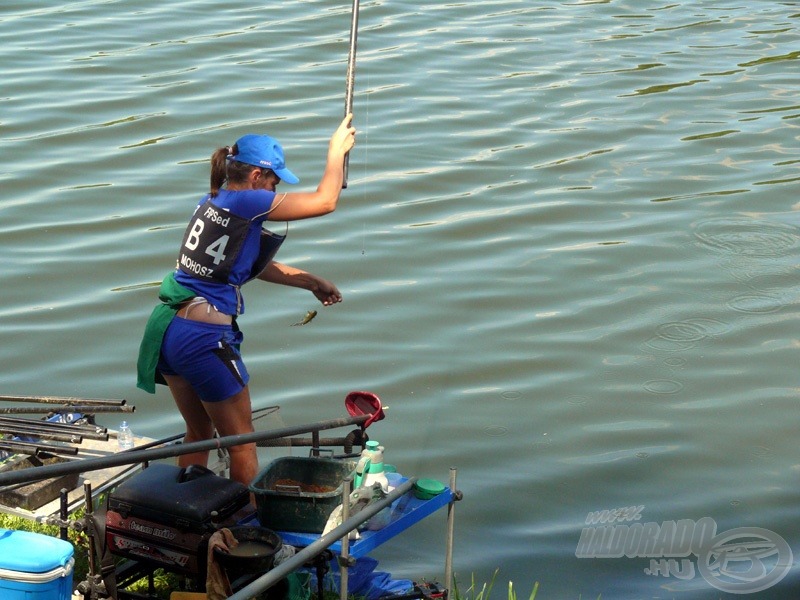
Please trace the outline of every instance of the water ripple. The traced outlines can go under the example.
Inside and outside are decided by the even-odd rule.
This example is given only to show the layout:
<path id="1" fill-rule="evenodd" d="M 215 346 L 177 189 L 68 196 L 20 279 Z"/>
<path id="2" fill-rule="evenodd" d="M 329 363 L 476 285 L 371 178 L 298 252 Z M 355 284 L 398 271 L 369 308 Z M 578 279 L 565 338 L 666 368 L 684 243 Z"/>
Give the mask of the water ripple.
<path id="1" fill-rule="evenodd" d="M 707 219 L 695 223 L 693 227 L 695 236 L 704 244 L 714 250 L 743 256 L 760 257 L 776 257 L 784 255 L 794 249 L 800 239 L 797 228 L 784 223 L 744 217 L 724 217 Z"/>
<path id="2" fill-rule="evenodd" d="M 342 399 L 350 389 L 373 389 L 393 410 L 373 431 L 397 465 L 409 474 L 444 478 L 454 464 L 471 499 L 462 507 L 470 531 L 457 549 L 459 567 L 488 582 L 498 565 L 503 579 L 540 582 L 549 597 L 663 597 L 664 578 L 631 577 L 631 561 L 574 561 L 575 549 L 587 512 L 643 503 L 649 522 L 717 515 L 731 525 L 794 528 L 787 473 L 794 475 L 797 330 L 794 326 L 800 205 L 793 192 L 798 183 L 797 8 L 793 2 L 627 2 L 599 0 L 424 3 L 362 1 L 354 101 L 359 141 L 351 154 L 349 185 L 333 215 L 293 223 L 279 259 L 335 281 L 345 302 L 325 309 L 304 289 L 249 283 L 243 345 L 255 405 L 280 403 L 288 421 L 309 422 L 342 416 Z M 342 112 L 351 6 L 314 0 L 282 4 L 131 0 L 9 1 L 0 8 L 0 140 L 6 150 L 2 164 L 3 299 L 0 356 L 6 393 L 128 398 L 137 408 L 133 426 L 144 434 L 171 435 L 183 425 L 165 389 L 152 396 L 135 388 L 135 360 L 144 322 L 157 300 L 157 283 L 173 265 L 182 228 L 208 184 L 209 152 L 253 131 L 281 139 L 302 191 L 314 190 L 325 163 L 327 141 Z M 438 559 L 429 528 L 410 528 L 401 558 L 399 575 L 416 577 Z M 287 327 L 314 305 L 320 311 L 313 328 Z M 501 532 L 503 547 L 485 548 Z"/>

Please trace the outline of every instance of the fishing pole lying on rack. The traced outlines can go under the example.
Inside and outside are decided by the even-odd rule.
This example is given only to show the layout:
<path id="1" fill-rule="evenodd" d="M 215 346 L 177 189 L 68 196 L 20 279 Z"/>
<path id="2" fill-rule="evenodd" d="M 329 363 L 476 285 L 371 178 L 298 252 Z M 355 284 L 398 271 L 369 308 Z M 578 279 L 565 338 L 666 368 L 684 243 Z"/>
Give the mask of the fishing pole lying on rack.
<path id="1" fill-rule="evenodd" d="M 0 439 L 0 450 L 4 450 L 20 454 L 37 455 L 43 453 L 54 454 L 78 455 L 78 448 L 73 446 L 65 446 L 40 442 L 27 442 L 16 440 L 12 440 Z"/>
<path id="2" fill-rule="evenodd" d="M 78 435 L 84 438 L 102 441 L 107 441 L 109 438 L 108 429 L 94 424 L 84 423 L 61 423 L 61 422 L 0 416 L 0 427 L 7 427 L 15 430 L 22 429 L 39 434 L 54 433 L 73 435 Z"/>
<path id="3" fill-rule="evenodd" d="M 69 405 L 94 406 L 125 406 L 128 400 L 122 399 L 88 399 L 73 397 L 41 396 L 18 396 L 0 395 L 0 401 L 26 403 L 50 404 Z"/>
<path id="4" fill-rule="evenodd" d="M 346 437 L 330 438 L 320 438 L 315 440 L 314 438 L 300 438 L 294 437 L 292 438 L 285 438 L 265 440 L 257 443 L 257 447 L 291 447 L 341 446 L 361 445 L 360 437 L 356 439 L 354 443 L 350 441 L 349 445 Z"/>
<path id="5" fill-rule="evenodd" d="M 41 430 L 36 428 L 30 428 L 22 426 L 7 426 L 0 423 L 0 434 L 8 434 L 23 438 L 36 438 L 70 443 L 81 444 L 84 438 L 79 434 L 66 432 Z"/>
<path id="6" fill-rule="evenodd" d="M 108 405 L 54 405 L 51 407 L 8 407 L 0 408 L 0 414 L 38 414 L 61 413 L 68 413 L 66 412 L 87 414 L 121 412 L 130 413 L 135 412 L 135 406 L 121 405 L 108 406 Z"/>

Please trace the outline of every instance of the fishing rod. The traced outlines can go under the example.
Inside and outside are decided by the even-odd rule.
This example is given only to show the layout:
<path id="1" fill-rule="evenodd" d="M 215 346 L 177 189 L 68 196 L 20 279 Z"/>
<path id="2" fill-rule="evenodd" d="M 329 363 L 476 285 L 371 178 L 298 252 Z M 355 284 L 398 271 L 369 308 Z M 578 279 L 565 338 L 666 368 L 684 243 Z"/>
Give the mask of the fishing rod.
<path id="1" fill-rule="evenodd" d="M 284 447 L 333 446 L 340 446 L 348 444 L 346 437 L 332 438 L 323 438 L 316 440 L 306 437 L 299 438 L 295 437 L 292 438 L 285 438 L 265 440 L 257 443 L 257 447 Z"/>
<path id="2" fill-rule="evenodd" d="M 136 450 L 144 450 L 155 447 L 176 442 L 180 440 L 185 437 L 185 433 L 179 433 L 157 440 L 152 441 L 137 447 L 136 446 Z"/>
<path id="3" fill-rule="evenodd" d="M 50 407 L 8 407 L 0 408 L 0 414 L 43 414 L 71 412 L 84 414 L 109 413 L 116 412 L 131 413 L 135 412 L 135 406 L 121 405 L 108 406 L 106 405 L 61 405 Z"/>
<path id="4" fill-rule="evenodd" d="M 128 465 L 174 457 L 195 452 L 214 450 L 271 439 L 296 435 L 347 426 L 364 424 L 372 415 L 363 414 L 354 416 L 289 427 L 268 431 L 239 434 L 160 448 L 141 450 L 136 448 L 109 456 L 68 462 L 15 471 L 0 473 L 0 487 L 26 481 L 32 482 L 71 474 L 88 472 L 113 467 Z"/>
<path id="5" fill-rule="evenodd" d="M 36 419 L 28 419 L 21 417 L 10 417 L 0 416 L 0 423 L 9 424 L 23 424 L 29 426 L 36 425 L 45 426 L 49 428 L 59 428 L 71 431 L 79 430 L 100 433 L 104 433 L 108 430 L 106 427 L 92 423 L 82 423 L 78 421 L 69 422 L 55 421 Z"/>
<path id="6" fill-rule="evenodd" d="M 122 399 L 87 399 L 72 397 L 34 396 L 12 396 L 0 395 L 0 401 L 26 403 L 55 404 L 63 404 L 72 405 L 76 404 L 84 406 L 97 406 L 125 406 L 128 400 Z"/>
<path id="7" fill-rule="evenodd" d="M 78 435 L 90 439 L 102 441 L 107 441 L 109 438 L 107 428 L 92 424 L 70 423 L 63 423 L 51 421 L 19 418 L 17 417 L 6 417 L 0 416 L 0 427 L 17 428 L 44 433 L 48 433 L 52 432 L 71 435 Z"/>
<path id="8" fill-rule="evenodd" d="M 353 0 L 349 51 L 346 78 L 345 109 L 344 111 L 345 115 L 352 113 L 353 103 L 353 94 L 355 78 L 355 70 L 357 43 L 359 0 Z M 342 189 L 347 188 L 347 184 L 349 168 L 349 161 L 350 153 L 349 150 L 344 159 L 344 171 Z"/>
<path id="9" fill-rule="evenodd" d="M 276 414 L 280 411 L 280 406 L 274 405 L 251 410 L 253 411 L 251 413 L 253 421 L 268 416 Z"/>
<path id="10" fill-rule="evenodd" d="M 74 434 L 66 432 L 52 431 L 43 431 L 39 429 L 33 428 L 14 426 L 5 426 L 0 423 L 0 434 L 9 434 L 19 437 L 38 438 L 70 443 L 81 444 L 83 440 L 82 436 L 78 434 Z"/>
<path id="11" fill-rule="evenodd" d="M 72 446 L 65 446 L 36 442 L 26 442 L 15 440 L 10 440 L 0 439 L 0 449 L 20 454 L 37 455 L 41 453 L 58 454 L 77 455 L 79 448 Z M 22 472 L 26 470 L 15 471 Z"/>

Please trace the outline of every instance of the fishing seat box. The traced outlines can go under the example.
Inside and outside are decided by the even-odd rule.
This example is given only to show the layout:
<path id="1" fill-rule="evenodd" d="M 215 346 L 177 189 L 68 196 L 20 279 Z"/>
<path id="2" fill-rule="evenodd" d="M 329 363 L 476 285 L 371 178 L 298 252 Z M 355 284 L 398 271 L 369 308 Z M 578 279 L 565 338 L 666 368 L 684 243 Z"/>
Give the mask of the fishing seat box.
<path id="1" fill-rule="evenodd" d="M 186 468 L 166 464 L 154 463 L 120 485 L 109 495 L 106 517 L 106 542 L 111 553 L 178 573 L 205 576 L 209 538 L 219 528 L 235 525 L 239 511 L 250 503 L 247 485 L 216 475 L 211 471 L 197 465 Z"/>
<path id="2" fill-rule="evenodd" d="M 70 600 L 72 593 L 74 558 L 74 549 L 71 543 L 57 538 L 33 532 L 0 529 L 0 597 L 4 600 Z"/>

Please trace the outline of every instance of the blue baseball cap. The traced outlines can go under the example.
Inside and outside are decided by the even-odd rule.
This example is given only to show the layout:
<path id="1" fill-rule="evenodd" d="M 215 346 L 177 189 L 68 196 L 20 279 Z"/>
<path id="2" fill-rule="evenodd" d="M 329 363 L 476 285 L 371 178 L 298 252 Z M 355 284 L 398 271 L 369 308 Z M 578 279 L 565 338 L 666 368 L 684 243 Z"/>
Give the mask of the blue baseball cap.
<path id="1" fill-rule="evenodd" d="M 270 169 L 284 182 L 291 184 L 299 183 L 299 178 L 292 173 L 286 166 L 283 149 L 276 139 L 266 135 L 247 134 L 237 140 L 236 145 L 239 153 L 228 157 L 232 160 L 263 168 Z"/>

